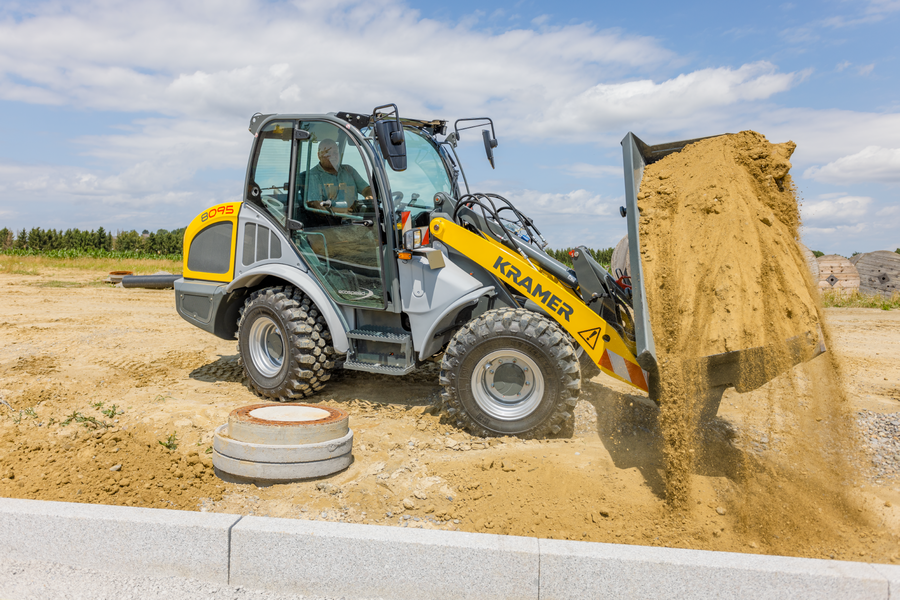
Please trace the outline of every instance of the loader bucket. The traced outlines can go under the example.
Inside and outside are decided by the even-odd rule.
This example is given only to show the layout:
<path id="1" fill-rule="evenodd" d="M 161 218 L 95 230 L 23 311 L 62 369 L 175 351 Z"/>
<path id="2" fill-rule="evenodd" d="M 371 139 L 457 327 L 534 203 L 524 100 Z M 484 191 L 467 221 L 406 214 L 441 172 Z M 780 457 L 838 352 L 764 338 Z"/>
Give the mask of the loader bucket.
<path id="1" fill-rule="evenodd" d="M 691 143 L 717 136 L 710 136 L 649 146 L 629 131 L 622 141 L 625 183 L 626 214 L 630 263 L 630 274 L 632 288 L 637 360 L 641 367 L 650 374 L 649 396 L 656 401 L 659 394 L 659 375 L 656 350 L 649 314 L 640 251 L 638 196 L 643 175 L 646 166 L 682 149 Z M 785 348 L 756 347 L 698 358 L 702 371 L 708 374 L 709 388 L 722 390 L 733 385 L 740 393 L 758 388 L 791 367 L 811 359 L 825 351 L 822 334 L 819 330 L 818 340 L 809 335 L 795 337 L 787 340 L 785 345 L 789 360 L 775 359 L 775 352 L 783 359 Z"/>

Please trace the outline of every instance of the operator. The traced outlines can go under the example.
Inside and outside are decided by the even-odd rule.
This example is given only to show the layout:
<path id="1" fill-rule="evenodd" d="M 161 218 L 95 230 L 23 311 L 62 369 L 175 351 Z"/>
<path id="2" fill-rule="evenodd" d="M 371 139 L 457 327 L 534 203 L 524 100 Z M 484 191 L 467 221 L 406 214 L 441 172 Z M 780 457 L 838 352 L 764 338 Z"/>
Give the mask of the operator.
<path id="1" fill-rule="evenodd" d="M 338 145 L 334 140 L 326 139 L 320 142 L 318 150 L 318 157 L 319 163 L 305 174 L 301 174 L 301 180 L 305 175 L 306 199 L 308 206 L 319 209 L 329 209 L 321 203 L 327 200 L 331 201 L 330 210 L 335 213 L 346 213 L 353 212 L 357 207 L 357 194 L 361 193 L 367 200 L 372 198 L 371 186 L 364 180 L 351 165 L 341 165 Z"/>

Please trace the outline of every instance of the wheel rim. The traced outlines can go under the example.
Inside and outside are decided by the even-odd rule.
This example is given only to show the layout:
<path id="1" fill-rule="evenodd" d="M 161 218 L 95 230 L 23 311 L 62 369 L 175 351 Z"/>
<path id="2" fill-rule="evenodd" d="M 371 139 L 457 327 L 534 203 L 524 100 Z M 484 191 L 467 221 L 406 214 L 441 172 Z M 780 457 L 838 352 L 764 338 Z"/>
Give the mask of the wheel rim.
<path id="1" fill-rule="evenodd" d="M 260 316 L 252 324 L 249 336 L 249 351 L 254 366 L 263 377 L 271 378 L 278 374 L 284 364 L 284 353 L 285 345 L 280 328 L 272 319 L 266 316 Z"/>
<path id="2" fill-rule="evenodd" d="M 540 404 L 544 393 L 544 378 L 535 361 L 525 353 L 510 349 L 494 351 L 482 358 L 476 365 L 472 375 L 471 384 L 473 395 L 478 406 L 492 418 L 507 421 L 513 421 L 526 417 L 535 411 Z"/>

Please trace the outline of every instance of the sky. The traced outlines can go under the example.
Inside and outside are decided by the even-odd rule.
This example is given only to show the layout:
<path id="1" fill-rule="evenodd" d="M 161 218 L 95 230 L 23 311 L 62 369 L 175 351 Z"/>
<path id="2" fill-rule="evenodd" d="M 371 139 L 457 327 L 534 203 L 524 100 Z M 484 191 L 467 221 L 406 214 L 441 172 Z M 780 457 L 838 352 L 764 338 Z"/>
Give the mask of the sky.
<path id="1" fill-rule="evenodd" d="M 392 0 L 127 2 L 112 0 L 0 2 L 0 228 L 178 229 L 212 204 L 239 200 L 252 137 L 246 129 L 252 113 L 370 112 L 375 106 L 394 102 L 405 117 L 448 119 L 491 116 L 497 129 L 496 169 L 489 168 L 477 130 L 463 133 L 459 150 L 472 190 L 504 194 L 535 220 L 552 247 L 613 247 L 627 230 L 617 208 L 624 203 L 621 140 L 630 131 L 650 145 L 753 128 L 774 142 L 796 141 L 792 173 L 801 201 L 802 241 L 811 249 L 846 255 L 900 246 L 900 0 L 824 0 L 813 2 L 553 2 L 528 0 L 488 3 L 463 0 L 447 3 Z"/>

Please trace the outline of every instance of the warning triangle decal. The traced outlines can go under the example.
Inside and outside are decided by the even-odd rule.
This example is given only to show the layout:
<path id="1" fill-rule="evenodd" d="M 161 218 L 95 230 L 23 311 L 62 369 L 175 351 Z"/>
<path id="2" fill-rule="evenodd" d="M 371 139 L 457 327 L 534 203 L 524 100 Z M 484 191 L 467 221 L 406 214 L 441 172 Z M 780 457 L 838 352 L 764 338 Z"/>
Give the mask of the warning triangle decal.
<path id="1" fill-rule="evenodd" d="M 596 347 L 597 342 L 600 337 L 602 328 L 597 328 L 583 331 L 578 333 L 582 338 L 592 350 Z"/>

